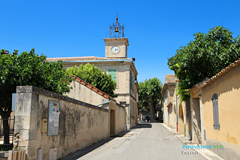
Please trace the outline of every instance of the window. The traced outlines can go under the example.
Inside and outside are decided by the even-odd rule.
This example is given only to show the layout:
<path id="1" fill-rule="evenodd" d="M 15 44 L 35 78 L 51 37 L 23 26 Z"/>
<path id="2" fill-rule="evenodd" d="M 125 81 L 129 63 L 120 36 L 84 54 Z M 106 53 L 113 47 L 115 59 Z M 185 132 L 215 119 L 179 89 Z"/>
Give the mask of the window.
<path id="1" fill-rule="evenodd" d="M 109 68 L 108 73 L 116 83 L 116 69 L 110 69 Z"/>
<path id="2" fill-rule="evenodd" d="M 218 103 L 218 95 L 215 93 L 212 98 L 213 106 L 213 118 L 214 124 L 213 125 L 215 130 L 219 130 L 220 129 L 219 118 Z"/>

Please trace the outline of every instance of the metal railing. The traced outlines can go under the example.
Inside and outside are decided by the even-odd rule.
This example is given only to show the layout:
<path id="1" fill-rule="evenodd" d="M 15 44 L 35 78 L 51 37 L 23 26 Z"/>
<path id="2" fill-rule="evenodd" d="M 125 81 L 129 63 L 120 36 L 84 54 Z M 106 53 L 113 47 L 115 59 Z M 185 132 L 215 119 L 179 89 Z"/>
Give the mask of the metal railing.
<path id="1" fill-rule="evenodd" d="M 4 119 L 0 118 L 0 144 L 2 147 L 0 148 L 11 148 L 13 144 L 14 134 L 14 128 L 15 118 L 14 116 L 12 120 L 11 117 L 8 119 Z M 3 123 L 4 121 L 8 121 L 9 133 L 9 144 L 4 144 L 4 128 Z"/>

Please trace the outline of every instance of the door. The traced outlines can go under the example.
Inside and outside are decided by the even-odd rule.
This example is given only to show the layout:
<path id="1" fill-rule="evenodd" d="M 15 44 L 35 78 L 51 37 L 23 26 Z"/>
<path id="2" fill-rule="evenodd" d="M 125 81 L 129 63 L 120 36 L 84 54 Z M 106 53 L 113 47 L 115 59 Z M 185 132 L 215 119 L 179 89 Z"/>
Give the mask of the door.
<path id="1" fill-rule="evenodd" d="M 115 110 L 110 110 L 110 135 L 115 135 Z"/>

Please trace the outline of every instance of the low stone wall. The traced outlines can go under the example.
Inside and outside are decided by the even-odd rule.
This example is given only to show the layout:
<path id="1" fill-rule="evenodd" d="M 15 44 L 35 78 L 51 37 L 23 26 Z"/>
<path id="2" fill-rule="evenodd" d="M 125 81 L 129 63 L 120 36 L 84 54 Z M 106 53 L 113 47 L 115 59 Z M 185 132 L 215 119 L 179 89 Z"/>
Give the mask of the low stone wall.
<path id="1" fill-rule="evenodd" d="M 31 86 L 17 86 L 16 102 L 15 121 L 14 133 L 16 137 L 14 142 L 14 146 L 27 151 L 27 159 L 37 159 L 41 156 L 43 160 L 52 159 L 58 159 L 106 138 L 110 136 L 109 125 L 109 109 L 102 108 L 89 104 L 64 96 Z M 45 132 L 46 128 L 44 120 L 47 120 L 47 126 L 52 121 L 49 111 L 51 106 L 50 101 L 58 102 L 59 106 L 59 113 L 58 131 L 57 135 L 48 136 L 49 131 Z"/>

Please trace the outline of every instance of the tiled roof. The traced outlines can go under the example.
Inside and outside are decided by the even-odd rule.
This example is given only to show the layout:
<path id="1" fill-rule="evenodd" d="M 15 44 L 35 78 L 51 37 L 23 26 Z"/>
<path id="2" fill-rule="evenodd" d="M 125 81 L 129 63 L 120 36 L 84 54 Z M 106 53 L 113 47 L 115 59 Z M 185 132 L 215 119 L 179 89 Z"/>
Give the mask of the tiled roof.
<path id="1" fill-rule="evenodd" d="M 174 75 L 176 74 L 168 74 L 170 75 L 165 75 L 165 83 L 175 83 L 176 81 L 177 80 L 178 80 L 176 76 Z"/>
<path id="2" fill-rule="evenodd" d="M 65 61 L 72 61 L 87 60 L 108 60 L 123 59 L 132 59 L 130 58 L 110 58 L 100 57 L 91 56 L 87 57 L 69 57 L 55 58 L 47 58 L 47 61 L 54 61 L 52 62 L 60 60 Z"/>
<path id="3" fill-rule="evenodd" d="M 74 80 L 75 80 L 87 87 L 97 93 L 105 98 L 110 99 L 108 98 L 114 99 L 112 97 L 102 91 L 88 83 L 84 81 L 76 76 L 72 76 L 69 78 L 74 78 Z"/>
<path id="4" fill-rule="evenodd" d="M 209 79 L 204 80 L 204 81 L 199 83 L 195 85 L 191 88 L 188 90 L 190 91 L 197 87 L 199 88 L 203 88 L 210 84 L 222 76 L 230 71 L 234 68 L 240 65 L 240 59 L 230 64 L 230 65 L 223 69 L 218 73 Z"/>

